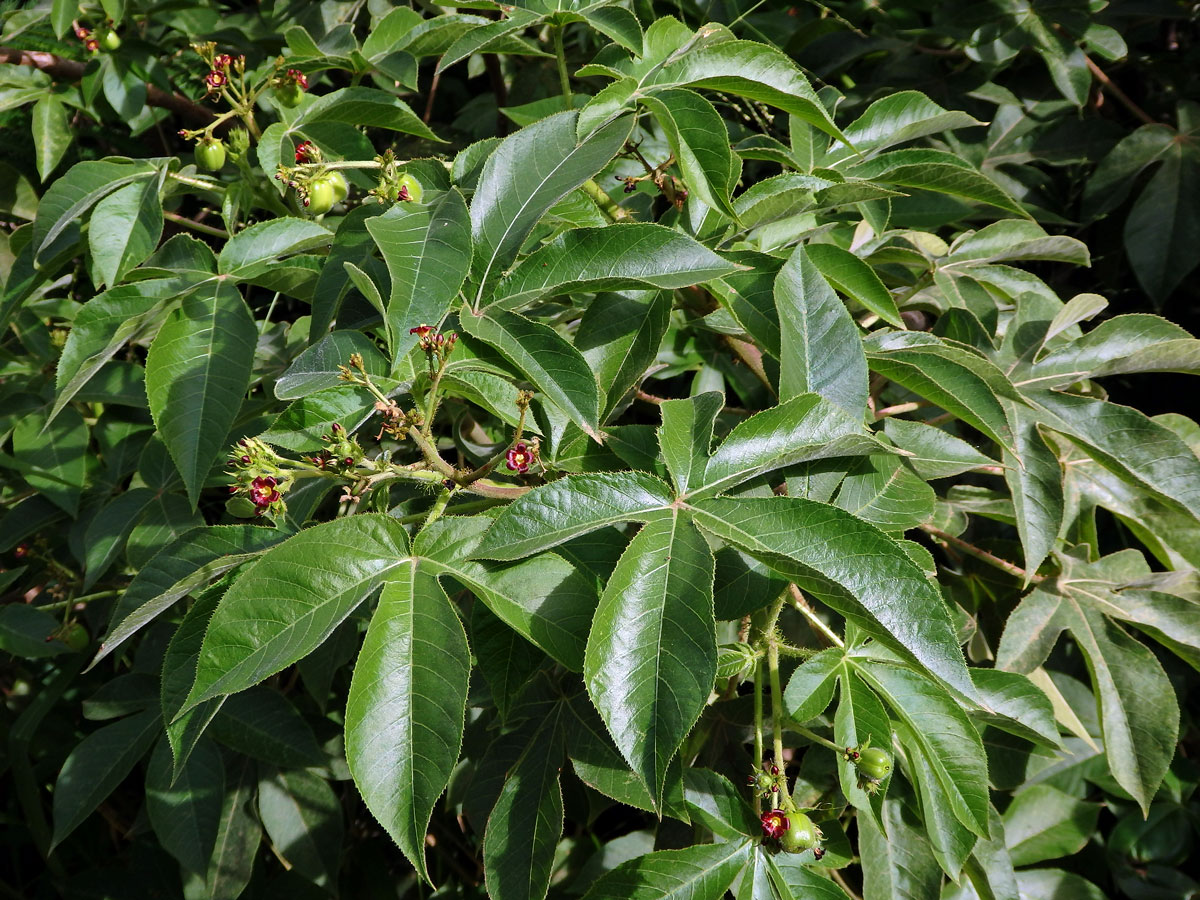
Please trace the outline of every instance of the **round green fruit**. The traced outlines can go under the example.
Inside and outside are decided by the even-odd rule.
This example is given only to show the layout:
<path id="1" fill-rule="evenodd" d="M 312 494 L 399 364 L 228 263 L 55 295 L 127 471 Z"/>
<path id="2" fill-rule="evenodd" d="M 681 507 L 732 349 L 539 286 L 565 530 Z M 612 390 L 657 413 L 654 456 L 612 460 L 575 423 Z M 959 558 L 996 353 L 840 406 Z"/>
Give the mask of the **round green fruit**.
<path id="1" fill-rule="evenodd" d="M 281 85 L 277 85 L 274 89 L 273 94 L 275 100 L 282 106 L 289 108 L 296 108 L 301 102 L 305 92 L 298 84 L 290 83 Z"/>
<path id="2" fill-rule="evenodd" d="M 862 751 L 858 759 L 855 763 L 860 773 L 866 778 L 873 781 L 881 781 L 889 775 L 892 767 L 892 761 L 888 754 L 880 748 L 874 747 L 869 747 Z"/>
<path id="3" fill-rule="evenodd" d="M 196 145 L 194 153 L 197 165 L 202 169 L 210 171 L 218 171 L 224 166 L 226 159 L 226 151 L 223 142 L 217 138 L 209 140 L 202 140 Z"/>
<path id="4" fill-rule="evenodd" d="M 789 826 L 780 839 L 781 846 L 786 852 L 797 853 L 817 847 L 821 838 L 820 831 L 806 814 L 801 812 L 793 812 L 788 814 Z"/>
<path id="5" fill-rule="evenodd" d="M 78 622 L 73 622 L 67 626 L 61 635 L 61 639 L 72 652 L 80 652 L 86 649 L 90 642 L 90 638 L 86 629 Z"/>
<path id="6" fill-rule="evenodd" d="M 309 215 L 317 216 L 328 212 L 332 207 L 335 201 L 335 188 L 328 177 L 322 176 L 310 181 L 307 188 L 306 209 Z"/>
<path id="7" fill-rule="evenodd" d="M 349 192 L 349 185 L 344 175 L 338 171 L 331 171 L 325 176 L 332 185 L 336 202 L 341 202 L 345 200 Z"/>

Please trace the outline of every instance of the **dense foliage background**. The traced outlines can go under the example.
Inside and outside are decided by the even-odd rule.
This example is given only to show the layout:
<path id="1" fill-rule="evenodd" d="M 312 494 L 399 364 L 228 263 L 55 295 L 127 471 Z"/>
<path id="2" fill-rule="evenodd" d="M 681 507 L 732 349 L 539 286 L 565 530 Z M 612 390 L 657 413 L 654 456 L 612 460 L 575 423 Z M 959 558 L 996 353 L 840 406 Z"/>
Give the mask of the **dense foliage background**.
<path id="1" fill-rule="evenodd" d="M 561 897 L 1184 898 L 1200 892 L 1184 865 L 1197 840 L 1195 671 L 1200 662 L 1200 437 L 1188 391 L 1199 368 L 1200 6 L 1182 2 L 673 2 L 234 2 L 0 3 L 0 576 L 1 894 L 13 897 Z M 813 827 L 795 849 L 773 836 L 772 808 Z M 887 751 L 888 769 L 854 765 L 867 746 Z"/>

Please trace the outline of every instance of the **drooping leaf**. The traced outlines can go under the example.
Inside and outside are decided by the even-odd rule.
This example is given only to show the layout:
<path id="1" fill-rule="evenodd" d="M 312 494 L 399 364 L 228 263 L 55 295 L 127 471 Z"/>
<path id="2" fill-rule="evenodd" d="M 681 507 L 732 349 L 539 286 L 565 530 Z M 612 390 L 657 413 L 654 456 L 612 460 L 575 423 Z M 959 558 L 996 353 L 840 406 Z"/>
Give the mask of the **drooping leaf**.
<path id="1" fill-rule="evenodd" d="M 434 805 L 447 784 L 461 747 L 470 661 L 465 632 L 436 577 L 422 569 L 416 560 L 405 560 L 386 583 L 356 665 L 347 704 L 346 729 L 347 762 L 368 807 L 423 878 L 429 879 L 424 856 L 425 833 Z"/>
<path id="2" fill-rule="evenodd" d="M 175 771 L 171 749 L 166 740 L 160 740 L 152 754 L 146 777 L 146 810 L 160 844 L 187 869 L 201 876 L 206 872 L 218 832 L 220 814 L 225 792 L 224 767 L 219 750 L 209 741 L 201 739 L 182 767 Z"/>
<path id="3" fill-rule="evenodd" d="M 685 399 L 665 401 L 660 407 L 662 423 L 657 432 L 662 455 L 679 494 L 686 494 L 692 485 L 702 483 L 711 452 L 714 422 L 725 403 L 723 395 L 717 392 L 707 392 Z"/>
<path id="4" fill-rule="evenodd" d="M 504 508 L 473 555 L 485 559 L 517 559 L 554 546 L 572 538 L 611 525 L 629 521 L 646 521 L 658 517 L 670 507 L 672 497 L 666 484 L 651 476 L 636 472 L 620 472 L 570 476 L 540 487 L 522 496 Z"/>
<path id="5" fill-rule="evenodd" d="M 858 417 L 866 406 L 868 372 L 859 331 L 846 308 L 830 287 L 818 268 L 808 257 L 804 246 L 797 246 L 775 281 L 775 297 L 781 328 L 780 399 L 786 401 L 804 393 L 816 393 L 845 409 L 851 416 Z"/>
<path id="6" fill-rule="evenodd" d="M 437 325 L 449 309 L 468 273 L 471 255 L 470 221 L 465 201 L 457 190 L 452 189 L 426 205 L 399 203 L 382 215 L 366 220 L 366 228 L 379 247 L 391 277 L 391 292 L 387 302 L 387 321 L 392 343 L 392 360 L 397 361 L 417 343 L 417 337 L 408 331 L 422 324 Z"/>
<path id="7" fill-rule="evenodd" d="M 484 302 L 486 289 L 511 264 L 534 225 L 548 209 L 606 165 L 623 145 L 631 127 L 631 119 L 617 119 L 580 141 L 575 140 L 577 113 L 572 111 L 550 116 L 509 136 L 493 152 L 483 167 L 471 204 L 471 221 L 474 252 L 471 270 L 474 293 L 471 305 L 477 309 Z"/>
<path id="8" fill-rule="evenodd" d="M 146 388 L 154 421 L 178 469 L 194 508 L 212 465 L 226 448 L 226 439 L 249 385 L 258 333 L 252 317 L 237 288 L 225 281 L 216 281 L 211 289 L 198 290 L 186 296 L 181 306 L 168 317 L 151 346 L 146 364 Z"/>
<path id="9" fill-rule="evenodd" d="M 89 226 L 89 244 L 99 283 L 111 286 L 122 280 L 129 271 L 147 259 L 156 248 L 161 237 L 163 226 L 162 202 L 159 197 L 159 179 L 149 179 L 129 184 L 110 194 L 98 202 L 92 213 Z"/>
<path id="10" fill-rule="evenodd" d="M 720 900 L 757 844 L 750 841 L 730 841 L 718 844 L 699 844 L 679 850 L 656 851 L 622 864 L 599 879 L 586 894 L 584 900 Z"/>
<path id="11" fill-rule="evenodd" d="M 688 188 L 708 206 L 732 217 L 733 213 L 730 197 L 738 179 L 739 170 L 730 147 L 728 131 L 724 121 L 710 102 L 693 91 L 682 89 L 668 89 L 654 92 L 644 97 L 643 101 L 663 130 Z"/>
<path id="12" fill-rule="evenodd" d="M 588 691 L 623 756 L 650 790 L 656 804 L 661 803 L 668 764 L 703 709 L 716 676 L 716 642 L 712 608 L 713 557 L 704 539 L 691 523 L 678 513 L 651 521 L 633 538 L 610 578 L 595 615 L 585 658 L 584 673 Z"/>
<path id="13" fill-rule="evenodd" d="M 975 696 L 947 609 L 938 590 L 898 544 L 875 527 L 837 508 L 799 498 L 710 499 L 694 504 L 697 523 L 706 530 L 744 549 L 843 615 L 850 618 L 968 698 Z"/>
<path id="14" fill-rule="evenodd" d="M 526 258 L 496 286 L 489 304 L 506 309 L 514 309 L 538 299 L 576 291 L 593 291 L 641 288 L 676 289 L 706 281 L 734 272 L 736 267 L 686 235 L 656 224 L 629 224 L 594 228 L 578 228 L 567 231 Z"/>
<path id="15" fill-rule="evenodd" d="M 283 769 L 260 778 L 258 789 L 258 813 L 271 842 L 279 853 L 289 864 L 315 884 L 323 886 L 336 884 L 343 834 L 341 805 L 337 796 L 324 778 L 303 769 Z"/>
<path id="16" fill-rule="evenodd" d="M 460 326 L 470 335 L 492 346 L 521 371 L 581 429 L 598 441 L 600 402 L 599 388 L 594 375 L 580 352 L 549 326 L 517 314 L 500 309 L 488 308 L 476 314 L 464 305 L 460 313 Z"/>
<path id="17" fill-rule="evenodd" d="M 272 549 L 256 562 L 223 598 L 208 627 L 197 664 L 197 676 L 184 708 L 190 708 L 209 698 L 242 690 L 283 669 L 315 649 L 351 611 L 406 559 L 408 538 L 396 519 L 379 515 L 361 515 L 316 525 L 301 532 Z"/>

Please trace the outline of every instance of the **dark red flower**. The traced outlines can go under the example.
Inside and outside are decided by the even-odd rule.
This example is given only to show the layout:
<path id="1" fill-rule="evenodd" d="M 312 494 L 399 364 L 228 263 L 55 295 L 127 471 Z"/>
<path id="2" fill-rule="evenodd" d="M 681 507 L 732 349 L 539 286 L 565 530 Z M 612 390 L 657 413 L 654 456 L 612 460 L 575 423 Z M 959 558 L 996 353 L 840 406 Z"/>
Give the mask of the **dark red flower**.
<path id="1" fill-rule="evenodd" d="M 210 93 L 218 93 L 228 82 L 228 76 L 222 72 L 215 69 L 208 73 L 205 79 L 205 83 Z"/>
<path id="2" fill-rule="evenodd" d="M 316 157 L 315 148 L 311 141 L 306 140 L 297 146 L 295 153 L 295 159 L 296 163 L 305 163 L 315 161 Z"/>
<path id="3" fill-rule="evenodd" d="M 421 337 L 424 337 L 432 331 L 432 327 L 426 324 L 422 324 L 409 330 L 410 335 L 415 334 Z"/>
<path id="4" fill-rule="evenodd" d="M 215 68 L 226 69 L 233 63 L 233 57 L 229 54 L 222 54 L 215 56 L 213 64 Z"/>
<path id="5" fill-rule="evenodd" d="M 296 85 L 305 90 L 307 90 L 309 86 L 307 79 L 304 73 L 296 69 L 288 69 L 283 77 L 285 81 Z"/>
<path id="6" fill-rule="evenodd" d="M 273 476 L 257 477 L 252 481 L 249 491 L 249 499 L 256 505 L 256 514 L 261 514 L 274 503 L 281 499 L 281 494 L 276 488 L 277 481 Z"/>
<path id="7" fill-rule="evenodd" d="M 777 840 L 781 838 L 790 826 L 790 822 L 784 811 L 780 809 L 773 809 L 763 813 L 760 818 L 763 832 L 766 837 Z"/>
<path id="8" fill-rule="evenodd" d="M 506 452 L 506 466 L 511 470 L 523 474 L 527 472 L 534 459 L 534 454 L 531 448 L 524 442 L 519 442 Z"/>

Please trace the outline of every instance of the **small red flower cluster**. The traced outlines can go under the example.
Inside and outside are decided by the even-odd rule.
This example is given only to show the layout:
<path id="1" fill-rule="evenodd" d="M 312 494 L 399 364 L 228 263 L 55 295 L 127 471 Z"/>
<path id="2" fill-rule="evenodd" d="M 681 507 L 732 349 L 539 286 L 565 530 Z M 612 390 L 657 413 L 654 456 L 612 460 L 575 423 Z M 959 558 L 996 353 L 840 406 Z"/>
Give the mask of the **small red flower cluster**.
<path id="1" fill-rule="evenodd" d="M 295 156 L 295 160 L 297 164 L 313 162 L 319 161 L 321 155 L 319 150 L 310 140 L 305 140 L 296 147 Z"/>
<path id="2" fill-rule="evenodd" d="M 84 44 L 86 49 L 90 52 L 96 52 L 99 48 L 99 43 L 90 30 L 82 26 L 75 24 L 73 28 L 75 34 Z"/>
<path id="3" fill-rule="evenodd" d="M 228 83 L 228 74 L 217 69 L 213 69 L 205 76 L 205 83 L 208 94 L 218 94 Z"/>
<path id="4" fill-rule="evenodd" d="M 288 69 L 281 78 L 283 82 L 295 85 L 306 91 L 309 86 L 306 76 L 302 71 L 295 69 Z"/>
<path id="5" fill-rule="evenodd" d="M 410 329 L 409 334 L 418 336 L 420 349 L 427 352 L 434 351 L 438 353 L 448 355 L 453 349 L 458 337 L 456 333 L 443 334 L 435 331 L 431 326 L 424 323 L 416 327 Z"/>
<path id="6" fill-rule="evenodd" d="M 776 840 L 780 840 L 790 827 L 789 818 L 782 809 L 773 809 L 763 813 L 760 818 L 763 832 L 765 837 Z"/>
<path id="7" fill-rule="evenodd" d="M 533 449 L 523 441 L 517 443 L 506 452 L 506 464 L 509 470 L 524 474 L 528 472 L 531 464 L 535 461 L 536 455 Z"/>

